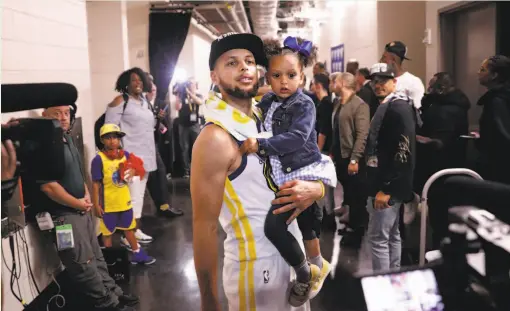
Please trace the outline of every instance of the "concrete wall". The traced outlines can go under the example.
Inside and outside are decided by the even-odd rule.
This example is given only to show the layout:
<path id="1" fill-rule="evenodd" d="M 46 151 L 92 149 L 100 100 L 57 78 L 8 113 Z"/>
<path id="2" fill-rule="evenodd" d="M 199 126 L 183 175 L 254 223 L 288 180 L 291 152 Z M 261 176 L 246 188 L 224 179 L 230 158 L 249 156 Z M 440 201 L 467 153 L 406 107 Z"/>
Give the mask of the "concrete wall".
<path id="1" fill-rule="evenodd" d="M 91 91 L 86 6 L 85 1 L 73 0 L 5 0 L 1 2 L 2 16 L 1 46 L 2 50 L 2 83 L 21 83 L 66 82 L 74 84 L 79 91 L 78 106 L 78 115 L 82 117 L 84 133 L 91 129 L 93 124 L 93 111 L 91 103 Z M 38 285 L 42 290 L 50 281 L 50 276 L 60 264 L 52 247 L 41 240 L 40 234 L 28 229 L 24 229 L 28 242 L 28 253 L 31 259 L 32 266 Z M 12 295 L 9 289 L 9 272 L 2 263 L 3 309 L 11 311 L 23 310 L 22 306 Z M 26 263 L 24 259 L 24 250 L 20 248 L 22 274 L 20 280 L 22 297 L 28 304 L 37 294 L 29 284 Z M 2 123 L 14 117 L 40 116 L 40 111 L 2 114 Z M 89 158 L 94 154 L 93 135 L 84 135 L 86 152 Z M 12 264 L 8 240 L 3 239 L 2 244 L 7 266 Z M 20 247 L 22 241 L 18 238 Z"/>
<path id="2" fill-rule="evenodd" d="M 149 24 L 148 19 L 150 6 L 148 1 L 127 1 L 127 25 L 128 31 L 129 63 L 130 67 L 139 67 L 148 71 L 150 70 L 149 65 L 148 44 Z"/>
<path id="3" fill-rule="evenodd" d="M 408 50 L 407 56 L 412 61 L 404 61 L 403 65 L 405 69 L 422 79 L 424 82 L 425 76 L 426 59 L 425 54 L 425 45 L 422 41 L 424 36 L 425 24 L 425 1 L 379 1 L 377 7 L 377 16 L 378 56 L 383 55 L 385 44 L 394 41 L 401 41 L 407 46 Z"/>
<path id="4" fill-rule="evenodd" d="M 128 68 L 129 64 L 127 29 L 127 24 L 126 3 L 122 2 L 109 1 L 105 2 L 87 1 L 86 5 L 87 13 L 88 36 L 92 91 L 92 103 L 94 116 L 94 120 L 104 112 L 108 103 L 112 101 L 117 94 L 114 90 L 116 79 L 120 73 Z"/>
<path id="5" fill-rule="evenodd" d="M 431 79 L 433 75 L 441 70 L 441 52 L 439 24 L 439 11 L 445 9 L 456 6 L 460 4 L 467 2 L 465 1 L 427 1 L 425 5 L 426 15 L 426 28 L 429 28 L 431 31 L 431 44 L 426 46 L 426 77 L 427 81 Z"/>
<path id="6" fill-rule="evenodd" d="M 330 51 L 331 47 L 344 43 L 345 51 L 344 57 L 346 62 L 351 58 L 355 58 L 359 61 L 361 66 L 371 66 L 378 58 L 377 29 L 378 22 L 377 7 L 377 1 L 372 0 L 362 1 L 349 1 L 330 2 L 330 6 L 325 2 L 321 2 L 323 8 L 328 10 L 329 15 L 327 21 L 322 27 L 322 32 L 320 36 L 319 49 L 319 61 L 327 61 L 328 71 L 331 71 L 331 55 Z"/>
<path id="7" fill-rule="evenodd" d="M 397 40 L 404 42 L 408 47 L 408 55 L 412 60 L 403 64 L 405 68 L 422 79 L 425 78 L 426 68 L 425 64 L 426 60 L 425 46 L 422 42 L 425 28 L 426 6 L 425 1 L 379 1 L 368 0 L 364 1 L 336 1 L 324 2 L 320 3 L 329 13 L 326 24 L 322 26 L 319 47 L 319 60 L 328 62 L 328 70 L 331 62 L 330 48 L 343 43 L 345 47 L 345 62 L 353 58 L 357 59 L 362 67 L 368 67 L 379 61 L 386 43 Z"/>

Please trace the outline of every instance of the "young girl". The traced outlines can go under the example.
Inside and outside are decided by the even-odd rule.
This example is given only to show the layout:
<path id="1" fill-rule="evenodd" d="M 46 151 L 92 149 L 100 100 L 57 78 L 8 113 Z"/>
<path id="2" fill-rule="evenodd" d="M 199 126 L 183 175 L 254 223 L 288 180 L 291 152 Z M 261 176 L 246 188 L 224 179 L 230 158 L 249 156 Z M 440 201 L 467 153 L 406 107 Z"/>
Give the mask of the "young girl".
<path id="1" fill-rule="evenodd" d="M 130 192 L 128 184 L 133 176 L 143 176 L 145 173 L 142 160 L 133 154 L 123 150 L 121 143 L 121 138 L 125 135 L 116 124 L 104 124 L 100 130 L 100 137 L 101 141 L 104 146 L 102 150 L 98 152 L 91 165 L 91 174 L 93 182 L 93 204 L 97 215 L 101 218 L 100 225 L 100 230 L 103 236 L 103 242 L 105 247 L 112 247 L 112 235 L 118 229 L 124 232 L 126 238 L 130 245 L 133 254 L 131 262 L 134 264 L 144 264 L 148 265 L 153 264 L 156 260 L 152 257 L 147 255 L 144 250 L 140 248 L 135 235 L 136 224 L 133 211 Z"/>
<path id="2" fill-rule="evenodd" d="M 315 126 L 316 119 L 314 102 L 298 88 L 304 79 L 303 69 L 311 63 L 315 56 L 316 49 L 311 42 L 289 36 L 284 42 L 283 48 L 277 41 L 267 41 L 264 46 L 269 62 L 269 67 L 266 76 L 273 90 L 262 98 L 259 107 L 265 116 L 264 127 L 267 132 L 264 136 L 270 138 L 248 138 L 240 148 L 243 153 L 257 153 L 262 157 L 270 157 L 266 163 L 271 170 L 269 182 L 274 182 L 278 186 L 295 179 L 306 180 L 318 180 L 331 187 L 335 187 L 337 182 L 334 164 L 330 158 L 321 154 L 318 147 Z M 292 234 L 287 231 L 287 222 L 293 211 L 276 215 L 272 212 L 281 206 L 272 206 L 266 218 L 265 227 L 265 235 L 275 246 L 283 257 L 296 271 L 296 280 L 290 292 L 289 303 L 293 306 L 300 306 L 317 294 L 330 270 L 330 264 L 321 257 L 319 243 L 320 226 L 322 217 L 322 211 L 315 202 L 296 218 L 302 233 L 306 251 L 310 262 L 307 261 L 298 243 Z M 278 189 L 272 185 L 272 189 Z"/>

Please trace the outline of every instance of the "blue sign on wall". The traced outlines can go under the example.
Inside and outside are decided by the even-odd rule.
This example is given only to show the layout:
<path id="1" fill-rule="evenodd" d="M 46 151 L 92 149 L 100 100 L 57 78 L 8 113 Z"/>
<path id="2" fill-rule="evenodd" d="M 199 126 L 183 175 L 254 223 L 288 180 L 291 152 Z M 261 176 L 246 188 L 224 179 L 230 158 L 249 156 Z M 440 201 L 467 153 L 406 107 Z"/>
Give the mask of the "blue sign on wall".
<path id="1" fill-rule="evenodd" d="M 331 73 L 336 72 L 343 72 L 344 70 L 344 43 L 339 45 L 331 48 Z"/>

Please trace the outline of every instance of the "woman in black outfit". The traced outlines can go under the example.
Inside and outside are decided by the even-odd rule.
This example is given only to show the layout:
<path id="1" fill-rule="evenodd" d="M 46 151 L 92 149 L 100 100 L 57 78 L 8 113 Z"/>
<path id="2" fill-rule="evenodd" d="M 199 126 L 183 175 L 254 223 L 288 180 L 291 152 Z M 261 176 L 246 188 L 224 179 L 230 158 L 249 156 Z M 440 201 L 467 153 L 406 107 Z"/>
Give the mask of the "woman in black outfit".
<path id="1" fill-rule="evenodd" d="M 417 151 L 417 155 L 415 173 L 415 192 L 420 194 L 428 178 L 436 172 L 446 168 L 465 167 L 466 163 L 466 141 L 460 138 L 461 135 L 466 135 L 469 130 L 468 111 L 471 105 L 466 95 L 460 90 L 455 87 L 452 77 L 447 72 L 440 72 L 435 74 L 430 81 L 427 93 L 422 100 L 421 115 L 423 123 L 422 127 L 416 131 Z"/>
<path id="2" fill-rule="evenodd" d="M 506 184 L 510 184 L 510 81 L 510 58 L 502 55 L 497 55 L 484 60 L 478 73 L 479 81 L 481 85 L 487 87 L 488 91 L 479 99 L 478 103 L 483 109 L 479 122 L 480 137 L 477 143 L 477 146 L 480 154 L 478 171 L 482 176 L 485 179 Z"/>
<path id="3" fill-rule="evenodd" d="M 470 107 L 470 101 L 464 93 L 455 87 L 451 76 L 445 72 L 436 73 L 430 81 L 427 93 L 422 100 L 421 115 L 423 123 L 422 127 L 417 129 L 416 160 L 414 183 L 414 191 L 421 195 L 425 182 L 436 172 L 444 169 L 451 168 L 465 167 L 467 142 L 459 136 L 467 134 L 469 129 L 468 114 Z M 433 245 L 437 247 L 447 228 L 447 208 L 441 207 L 447 203 L 443 195 L 430 196 L 429 205 L 431 206 L 430 213 L 430 220 L 433 231 Z M 435 192 L 442 189 L 435 189 L 433 184 L 430 193 Z"/>

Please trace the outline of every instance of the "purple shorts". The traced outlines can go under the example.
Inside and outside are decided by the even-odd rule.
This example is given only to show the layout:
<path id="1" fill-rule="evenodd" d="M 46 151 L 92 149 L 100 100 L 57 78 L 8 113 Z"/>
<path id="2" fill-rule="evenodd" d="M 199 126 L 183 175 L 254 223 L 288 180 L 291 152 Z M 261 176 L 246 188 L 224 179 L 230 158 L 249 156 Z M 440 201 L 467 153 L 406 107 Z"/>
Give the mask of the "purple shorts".
<path id="1" fill-rule="evenodd" d="M 122 212 L 118 212 L 104 213 L 102 218 L 100 222 L 100 229 L 101 233 L 105 236 L 109 236 L 113 234 L 117 229 L 125 231 L 126 230 L 134 230 L 136 227 L 136 222 L 134 218 L 133 209 L 130 209 Z"/>

